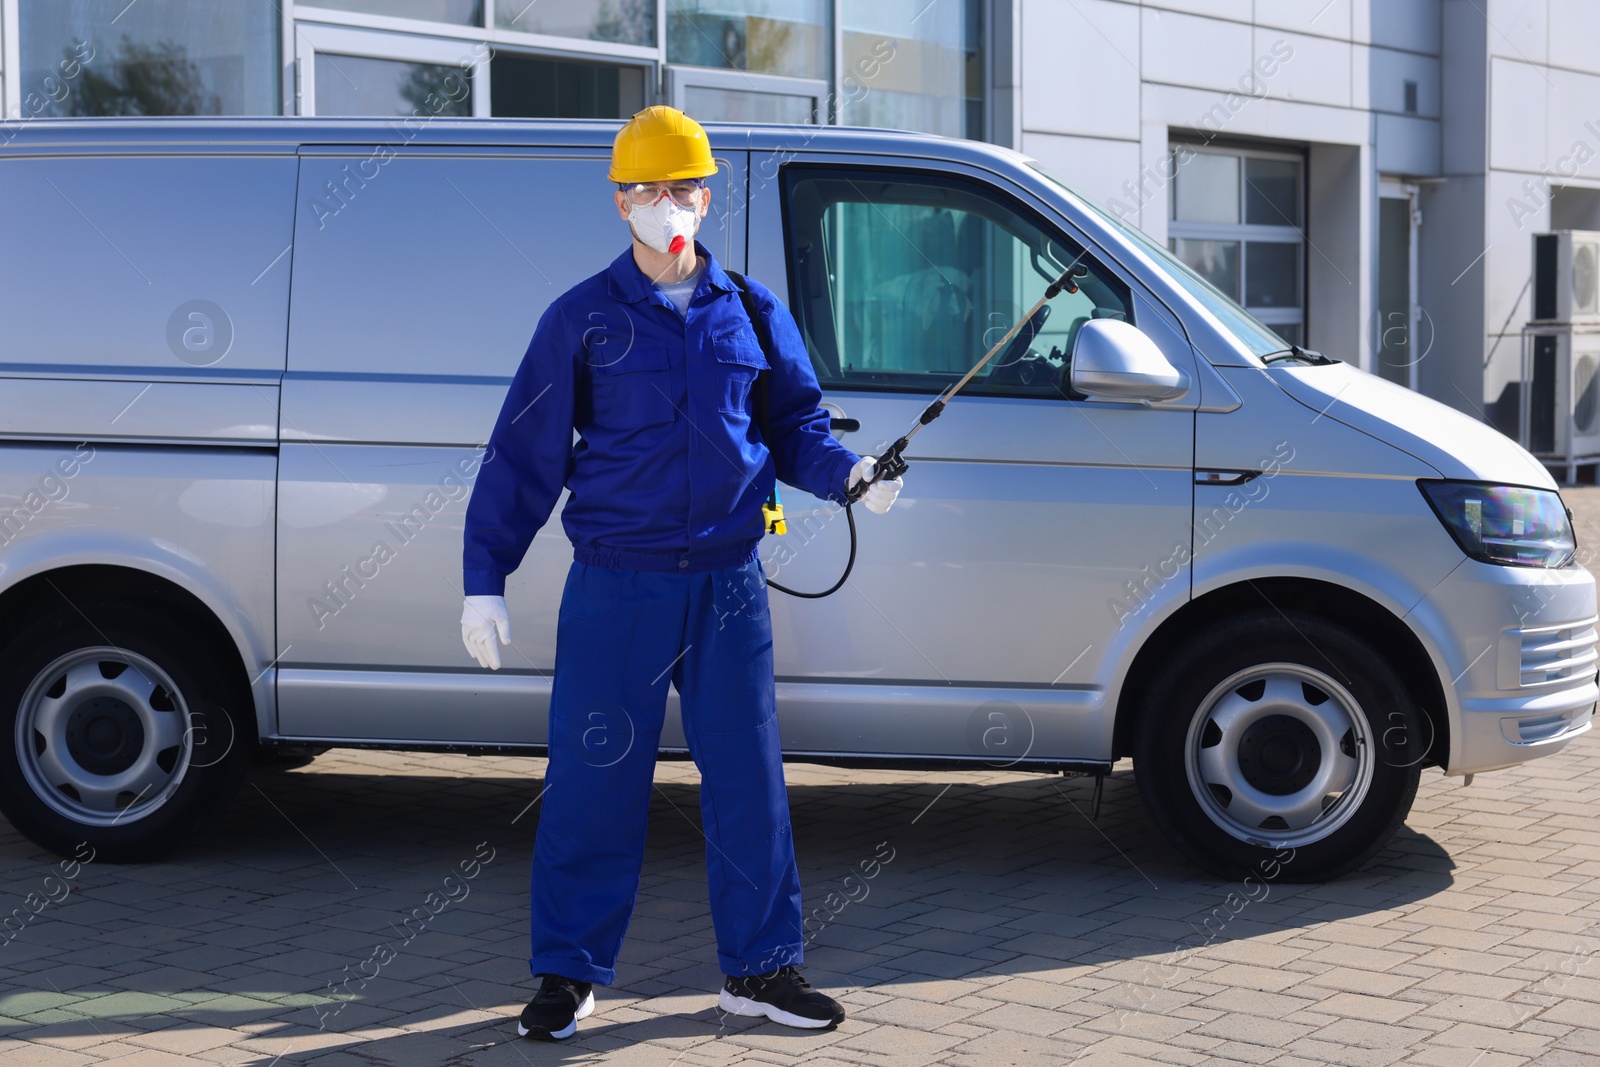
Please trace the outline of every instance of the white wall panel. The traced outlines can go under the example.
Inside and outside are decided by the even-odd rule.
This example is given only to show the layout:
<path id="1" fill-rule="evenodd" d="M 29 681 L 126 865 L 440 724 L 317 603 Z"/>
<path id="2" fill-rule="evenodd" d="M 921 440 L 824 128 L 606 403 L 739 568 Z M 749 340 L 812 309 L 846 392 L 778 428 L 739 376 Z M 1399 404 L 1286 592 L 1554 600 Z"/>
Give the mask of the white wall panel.
<path id="1" fill-rule="evenodd" d="M 1529 280 L 1532 272 L 1532 234 L 1548 228 L 1549 213 L 1547 204 L 1531 215 L 1510 209 L 1513 202 L 1536 204 L 1539 198 L 1530 196 L 1525 184 L 1530 177 L 1519 173 L 1490 172 L 1487 185 L 1487 253 L 1482 264 L 1484 291 L 1485 370 L 1484 395 L 1490 401 L 1498 396 L 1507 382 L 1518 379 L 1520 372 L 1518 332 L 1531 313 Z"/>
<path id="2" fill-rule="evenodd" d="M 1307 312 L 1307 340 L 1311 347 L 1364 368 L 1370 368 L 1371 333 L 1365 326 L 1371 315 L 1370 253 L 1371 185 L 1367 153 L 1363 145 L 1312 145 L 1308 168 L 1309 219 L 1306 256 L 1309 297 Z"/>
<path id="3" fill-rule="evenodd" d="M 1062 180 L 1076 192 L 1100 206 L 1114 210 L 1113 199 L 1128 203 L 1130 195 L 1123 183 L 1138 183 L 1140 168 L 1140 145 L 1136 142 L 1077 137 L 1024 131 L 1022 151 L 1035 158 L 1046 171 Z M 1165 205 L 1164 195 L 1159 204 Z"/>
<path id="4" fill-rule="evenodd" d="M 1600 73 L 1600 3 L 1595 0 L 1549 0 L 1549 61 L 1552 65 Z"/>
<path id="5" fill-rule="evenodd" d="M 1366 112 L 1353 109 L 1275 99 L 1258 100 L 1234 96 L 1230 102 L 1229 94 L 1181 87 L 1147 84 L 1144 89 L 1144 121 L 1164 121 L 1170 126 L 1232 136 L 1280 138 L 1297 142 L 1316 141 L 1351 144 L 1367 144 L 1371 136 L 1371 116 Z"/>
<path id="6" fill-rule="evenodd" d="M 1350 40 L 1352 25 L 1352 0 L 1268 0 L 1256 4 L 1255 21 L 1258 26 L 1274 27 L 1345 40 Z"/>
<path id="7" fill-rule="evenodd" d="M 1512 58 L 1534 63 L 1543 63 L 1547 61 L 1548 26 L 1546 0 L 1474 0 L 1481 11 L 1486 13 L 1488 25 L 1488 46 L 1491 55 Z"/>
<path id="8" fill-rule="evenodd" d="M 1374 45 L 1438 55 L 1441 49 L 1441 19 L 1440 0 L 1375 0 L 1371 3 L 1369 20 L 1371 41 Z"/>
<path id="9" fill-rule="evenodd" d="M 1277 62 L 1277 72 L 1270 78 L 1263 79 L 1271 97 L 1349 107 L 1352 103 L 1352 46 L 1347 42 L 1259 27 L 1254 32 L 1253 59 L 1266 64 L 1281 57 L 1285 49 L 1292 49 L 1291 58 Z"/>
<path id="10" fill-rule="evenodd" d="M 1438 58 L 1384 48 L 1374 47 L 1368 51 L 1371 93 L 1369 106 L 1376 110 L 1404 115 L 1405 81 L 1417 82 L 1417 115 L 1426 118 L 1437 118 L 1441 115 L 1440 62 Z"/>
<path id="11" fill-rule="evenodd" d="M 1249 23 L 1253 17 L 1254 0 L 1145 0 L 1144 7 L 1181 11 L 1198 15 Z"/>
<path id="12" fill-rule="evenodd" d="M 1374 17 L 1372 12 L 1373 0 L 1351 0 L 1351 40 L 1355 43 L 1371 43 Z M 1389 0 L 1376 0 L 1380 6 L 1386 4 Z M 1423 3 L 1433 2 L 1433 0 L 1419 0 Z"/>
<path id="13" fill-rule="evenodd" d="M 1546 162 L 1546 93 L 1550 83 L 1548 73 L 1540 67 L 1496 57 L 1490 62 L 1490 106 L 1489 153 L 1490 167 L 1536 171 Z"/>
<path id="14" fill-rule="evenodd" d="M 1556 69 L 1546 69 L 1551 85 L 1547 92 L 1545 157 L 1540 162 L 1549 166 L 1553 175 L 1568 177 L 1584 174 L 1594 176 L 1600 173 L 1600 116 L 1600 76 Z M 1595 49 L 1600 52 L 1600 36 L 1592 42 Z"/>
<path id="15" fill-rule="evenodd" d="M 1171 148 L 1170 128 L 1167 123 L 1147 121 L 1142 126 L 1141 146 L 1142 174 L 1158 174 L 1164 183 L 1170 182 L 1172 173 L 1169 155 Z M 1165 246 L 1168 234 L 1170 188 L 1164 185 L 1158 194 L 1144 198 L 1133 221 L 1153 240 Z"/>
<path id="16" fill-rule="evenodd" d="M 1448 181 L 1422 186 L 1423 225 L 1419 249 L 1419 299 L 1423 316 L 1418 339 L 1423 353 L 1417 368 L 1421 392 L 1475 417 L 1484 418 L 1482 361 L 1484 353 L 1484 287 L 1481 255 L 1484 251 L 1484 180 L 1482 174 L 1452 176 Z"/>
<path id="17" fill-rule="evenodd" d="M 1380 174 L 1419 177 L 1440 175 L 1441 161 L 1440 124 L 1435 120 L 1400 115 L 1378 114 L 1376 118 L 1376 167 Z"/>
<path id="18" fill-rule="evenodd" d="M 1442 108 L 1442 141 L 1443 169 L 1448 174 L 1482 174 L 1487 159 L 1488 91 L 1487 28 L 1476 0 L 1444 0 L 1441 10 L 1444 60 L 1441 71 L 1441 96 L 1449 105 Z"/>
<path id="19" fill-rule="evenodd" d="M 1365 110 L 1372 107 L 1371 74 L 1371 58 L 1372 48 L 1368 45 L 1360 43 L 1352 45 L 1350 52 L 1350 95 L 1349 106 Z"/>
<path id="20" fill-rule="evenodd" d="M 1228 22 L 1146 8 L 1142 12 L 1143 45 L 1141 62 L 1146 80 L 1172 84 L 1236 92 L 1253 67 L 1252 29 L 1248 24 Z"/>
<path id="21" fill-rule="evenodd" d="M 1024 86 L 1022 123 L 1025 130 L 1134 139 L 1139 136 L 1140 68 L 1138 7 L 1112 0 L 1075 0 L 1070 6 L 1054 0 L 1023 0 L 1021 44 Z"/>

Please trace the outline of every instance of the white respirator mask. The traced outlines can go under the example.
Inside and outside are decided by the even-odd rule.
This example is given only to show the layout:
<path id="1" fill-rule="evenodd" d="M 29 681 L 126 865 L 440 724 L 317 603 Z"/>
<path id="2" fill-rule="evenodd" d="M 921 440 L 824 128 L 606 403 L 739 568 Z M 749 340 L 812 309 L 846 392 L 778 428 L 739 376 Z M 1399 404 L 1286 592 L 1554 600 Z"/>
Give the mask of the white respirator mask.
<path id="1" fill-rule="evenodd" d="M 644 244 L 660 253 L 677 255 L 696 233 L 701 220 L 697 210 L 678 204 L 671 196 L 663 195 L 650 205 L 631 205 L 628 217 L 634 233 Z"/>

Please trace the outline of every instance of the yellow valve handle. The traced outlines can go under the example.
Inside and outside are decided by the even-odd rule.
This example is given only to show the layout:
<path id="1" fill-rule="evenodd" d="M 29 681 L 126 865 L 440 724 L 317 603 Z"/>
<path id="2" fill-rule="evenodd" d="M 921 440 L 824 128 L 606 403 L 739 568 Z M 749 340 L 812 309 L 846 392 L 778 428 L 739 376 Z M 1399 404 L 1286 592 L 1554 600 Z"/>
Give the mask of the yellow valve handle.
<path id="1" fill-rule="evenodd" d="M 783 514 L 783 508 L 780 502 L 770 499 L 762 504 L 764 527 L 766 532 L 778 535 L 786 535 L 786 524 Z"/>

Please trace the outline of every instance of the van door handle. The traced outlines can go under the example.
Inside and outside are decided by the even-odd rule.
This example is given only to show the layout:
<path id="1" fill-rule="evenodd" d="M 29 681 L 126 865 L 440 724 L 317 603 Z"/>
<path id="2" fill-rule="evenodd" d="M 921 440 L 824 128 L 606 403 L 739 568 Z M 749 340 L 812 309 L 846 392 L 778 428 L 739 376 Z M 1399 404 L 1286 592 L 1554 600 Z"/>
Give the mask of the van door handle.
<path id="1" fill-rule="evenodd" d="M 1263 471 L 1256 469 L 1220 469 L 1196 468 L 1194 474 L 1194 483 L 1198 485 L 1233 486 L 1243 484 L 1261 475 Z"/>
<path id="2" fill-rule="evenodd" d="M 858 432 L 861 428 L 860 421 L 854 418 L 842 417 L 832 417 L 830 420 L 830 430 L 835 430 L 843 432 Z"/>

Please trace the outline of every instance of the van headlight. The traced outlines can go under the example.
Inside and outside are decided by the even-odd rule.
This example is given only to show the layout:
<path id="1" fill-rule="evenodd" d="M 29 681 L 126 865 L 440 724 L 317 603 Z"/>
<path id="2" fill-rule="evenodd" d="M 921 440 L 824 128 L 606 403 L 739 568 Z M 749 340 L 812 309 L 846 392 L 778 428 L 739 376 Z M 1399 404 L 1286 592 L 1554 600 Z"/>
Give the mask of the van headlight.
<path id="1" fill-rule="evenodd" d="M 1480 561 L 1503 565 L 1554 568 L 1566 566 L 1575 557 L 1575 537 L 1569 517 L 1557 491 L 1456 481 L 1419 480 L 1418 485 L 1426 499 L 1465 554 Z"/>

